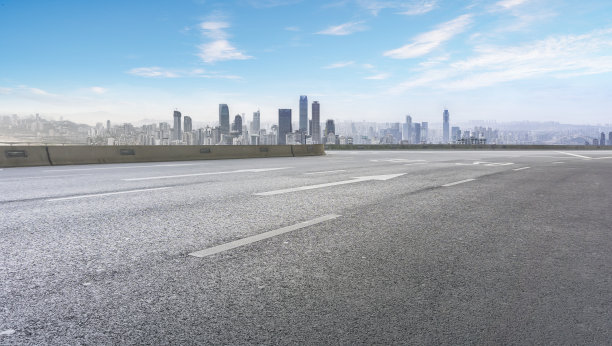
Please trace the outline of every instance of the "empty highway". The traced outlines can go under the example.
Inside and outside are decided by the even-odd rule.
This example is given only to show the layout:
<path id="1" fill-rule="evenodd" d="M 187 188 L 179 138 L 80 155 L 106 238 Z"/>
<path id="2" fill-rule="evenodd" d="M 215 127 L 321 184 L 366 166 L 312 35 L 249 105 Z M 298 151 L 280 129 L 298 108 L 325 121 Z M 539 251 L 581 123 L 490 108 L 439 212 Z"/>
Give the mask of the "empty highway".
<path id="1" fill-rule="evenodd" d="M 421 151 L 332 151 L 318 157 L 11 168 L 0 169 L 0 344 L 541 344 L 612 344 L 612 151 Z"/>

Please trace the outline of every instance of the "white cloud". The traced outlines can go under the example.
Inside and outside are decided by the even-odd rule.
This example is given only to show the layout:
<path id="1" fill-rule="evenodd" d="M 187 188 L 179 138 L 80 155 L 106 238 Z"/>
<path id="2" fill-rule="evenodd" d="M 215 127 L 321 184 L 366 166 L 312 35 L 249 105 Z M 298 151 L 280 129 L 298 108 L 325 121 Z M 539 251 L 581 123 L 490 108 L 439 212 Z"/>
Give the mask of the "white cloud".
<path id="1" fill-rule="evenodd" d="M 418 76 L 395 87 L 390 91 L 397 93 L 416 87 L 431 87 L 447 89 L 464 90 L 486 87 L 502 83 L 546 76 L 557 78 L 565 78 L 586 75 L 608 73 L 612 72 L 612 56 L 609 52 L 612 47 L 612 29 L 604 29 L 581 35 L 569 35 L 552 37 L 517 46 L 505 47 L 489 46 L 476 48 L 476 56 L 449 64 L 445 68 L 429 69 Z"/>
<path id="2" fill-rule="evenodd" d="M 356 32 L 363 31 L 367 29 L 363 24 L 363 20 L 359 22 L 350 22 L 342 24 L 335 26 L 328 27 L 328 28 L 321 31 L 317 32 L 317 34 L 327 35 L 342 36 L 351 34 Z"/>
<path id="3" fill-rule="evenodd" d="M 199 25 L 203 35 L 213 40 L 213 41 L 199 45 L 198 47 L 199 51 L 198 55 L 205 63 L 213 63 L 218 61 L 233 60 L 243 60 L 250 59 L 253 57 L 243 53 L 233 46 L 228 40 L 229 34 L 224 30 L 230 28 L 230 24 L 221 20 L 212 20 L 203 22 Z"/>
<path id="4" fill-rule="evenodd" d="M 0 94 L 4 94 L 7 95 L 12 93 L 12 88 L 0 87 Z"/>
<path id="5" fill-rule="evenodd" d="M 213 39 L 218 40 L 226 39 L 228 35 L 224 30 L 231 26 L 226 22 L 220 21 L 208 21 L 200 23 L 200 28 L 205 36 L 209 37 Z"/>
<path id="6" fill-rule="evenodd" d="M 437 7 L 438 0 L 423 0 L 401 1 L 386 0 L 382 1 L 370 0 L 357 0 L 358 5 L 367 10 L 373 15 L 377 16 L 381 10 L 388 9 L 398 10 L 400 14 L 409 15 L 417 15 L 424 14 L 431 11 Z"/>
<path id="7" fill-rule="evenodd" d="M 323 68 L 327 69 L 332 69 L 341 68 L 353 65 L 354 63 L 354 61 L 347 61 L 343 62 L 339 62 L 328 65 Z"/>
<path id="8" fill-rule="evenodd" d="M 204 62 L 210 63 L 218 61 L 231 60 L 245 60 L 250 59 L 253 57 L 244 54 L 231 45 L 230 41 L 224 40 L 219 40 L 208 43 L 199 46 L 200 51 L 198 55 Z"/>
<path id="9" fill-rule="evenodd" d="M 512 8 L 523 4 L 529 1 L 530 0 L 501 0 L 496 3 L 495 6 L 499 8 L 505 9 L 507 10 Z"/>
<path id="10" fill-rule="evenodd" d="M 366 64 L 362 64 L 361 66 L 366 69 L 371 69 L 375 68 L 375 66 L 371 64 L 367 63 Z"/>
<path id="11" fill-rule="evenodd" d="M 107 92 L 108 90 L 106 88 L 94 86 L 90 88 L 90 91 L 96 94 L 103 94 Z"/>
<path id="12" fill-rule="evenodd" d="M 172 78 L 176 78 L 180 76 L 177 73 L 170 71 L 164 69 L 160 67 L 142 67 L 138 68 L 134 68 L 128 71 L 127 73 L 137 76 L 146 77 L 151 77 Z"/>
<path id="13" fill-rule="evenodd" d="M 396 49 L 384 52 L 383 56 L 386 56 L 397 59 L 405 59 L 417 57 L 428 54 L 443 43 L 449 40 L 456 35 L 465 31 L 472 21 L 472 15 L 466 14 L 445 23 L 438 25 L 437 29 L 416 36 L 411 43 Z"/>
<path id="14" fill-rule="evenodd" d="M 363 79 L 372 80 L 383 80 L 389 78 L 390 75 L 387 73 L 382 73 L 380 74 L 374 75 L 366 77 Z"/>

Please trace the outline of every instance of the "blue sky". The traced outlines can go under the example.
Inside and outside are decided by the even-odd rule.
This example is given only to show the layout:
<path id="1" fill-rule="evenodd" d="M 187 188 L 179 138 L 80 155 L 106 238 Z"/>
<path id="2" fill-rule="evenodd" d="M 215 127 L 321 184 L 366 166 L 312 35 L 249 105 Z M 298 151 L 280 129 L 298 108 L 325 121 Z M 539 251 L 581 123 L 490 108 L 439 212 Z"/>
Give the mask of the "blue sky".
<path id="1" fill-rule="evenodd" d="M 543 0 L 453 1 L 444 0 L 380 1 L 351 0 L 327 1 L 290 0 L 182 1 L 56 1 L 0 0 L 0 114 L 44 114 L 89 123 L 110 119 L 117 122 L 145 119 L 170 119 L 175 108 L 199 122 L 216 122 L 219 102 L 229 104 L 231 114 L 246 113 L 248 121 L 253 111 L 261 109 L 263 121 L 274 122 L 279 108 L 292 108 L 297 114 L 299 95 L 308 95 L 310 101 L 319 100 L 323 119 L 399 122 L 409 113 L 417 121 L 440 122 L 443 108 L 448 106 L 452 121 L 485 120 L 509 121 L 520 120 L 546 121 L 553 120 L 569 123 L 610 124 L 612 120 L 612 1 Z"/>

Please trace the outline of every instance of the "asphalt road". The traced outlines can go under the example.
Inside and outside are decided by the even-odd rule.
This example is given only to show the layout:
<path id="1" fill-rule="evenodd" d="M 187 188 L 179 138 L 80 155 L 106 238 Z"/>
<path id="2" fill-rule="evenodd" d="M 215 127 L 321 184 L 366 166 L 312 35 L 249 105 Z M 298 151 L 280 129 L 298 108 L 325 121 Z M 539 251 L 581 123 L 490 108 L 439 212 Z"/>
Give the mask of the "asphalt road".
<path id="1" fill-rule="evenodd" d="M 612 344 L 612 152 L 496 151 L 337 151 L 318 157 L 18 168 L 0 169 L 0 344 L 464 344 Z"/>

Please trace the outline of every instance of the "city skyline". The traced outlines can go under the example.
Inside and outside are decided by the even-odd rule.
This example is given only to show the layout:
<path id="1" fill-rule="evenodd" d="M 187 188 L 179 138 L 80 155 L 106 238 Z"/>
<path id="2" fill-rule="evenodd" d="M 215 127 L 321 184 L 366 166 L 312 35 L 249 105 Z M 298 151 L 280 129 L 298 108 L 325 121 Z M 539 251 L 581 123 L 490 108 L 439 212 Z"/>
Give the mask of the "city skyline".
<path id="1" fill-rule="evenodd" d="M 273 122 L 279 109 L 293 109 L 297 118 L 300 110 L 295 95 L 305 95 L 324 104 L 321 119 L 397 122 L 409 114 L 423 121 L 438 122 L 441 109 L 453 109 L 453 120 L 460 122 L 478 119 L 505 121 L 525 120 L 591 124 L 609 124 L 612 105 L 612 26 L 609 21 L 612 4 L 606 1 L 582 1 L 522 0 L 476 1 L 466 4 L 440 0 L 414 1 L 339 1 L 334 3 L 314 1 L 188 1 L 161 3 L 151 6 L 111 1 L 96 4 L 71 1 L 58 3 L 6 1 L 0 12 L 0 30 L 12 34 L 0 37 L 0 44 L 10 53 L 0 57 L 4 72 L 0 76 L 0 115 L 44 114 L 90 124 L 103 120 L 136 122 L 142 119 L 162 119 L 175 108 L 201 122 L 211 122 L 218 117 L 218 104 L 230 104 L 230 116 L 261 110 L 261 122 Z"/>

